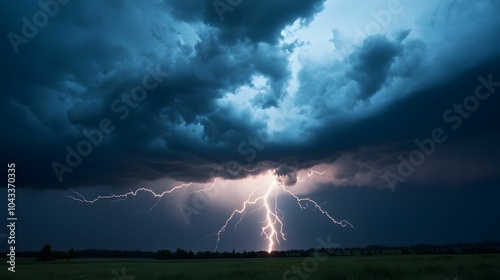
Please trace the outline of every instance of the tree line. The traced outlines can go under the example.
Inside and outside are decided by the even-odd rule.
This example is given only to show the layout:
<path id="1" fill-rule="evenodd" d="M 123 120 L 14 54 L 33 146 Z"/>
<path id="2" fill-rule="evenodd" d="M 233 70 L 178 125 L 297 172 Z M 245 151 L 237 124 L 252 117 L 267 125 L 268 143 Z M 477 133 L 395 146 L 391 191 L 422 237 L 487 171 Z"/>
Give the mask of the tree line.
<path id="1" fill-rule="evenodd" d="M 362 248 L 330 248 L 299 250 L 275 251 L 269 253 L 265 251 L 250 251 L 236 252 L 233 248 L 232 252 L 224 252 L 204 251 L 196 252 L 184 250 L 179 248 L 175 250 L 162 249 L 155 252 L 147 251 L 100 250 L 93 249 L 79 250 L 75 250 L 71 249 L 66 251 L 58 250 L 52 250 L 51 244 L 47 244 L 38 252 L 22 252 L 18 253 L 18 257 L 35 257 L 40 261 L 44 262 L 55 261 L 69 261 L 74 258 L 146 258 L 162 260 L 173 259 L 207 259 L 230 258 L 276 258 L 299 257 L 307 257 L 316 252 L 333 256 L 360 256 L 383 255 L 414 255 L 431 254 L 435 255 L 442 254 L 450 255 L 455 254 L 495 254 L 500 253 L 500 242 L 480 242 L 482 243 L 468 244 L 463 243 L 459 244 L 439 245 L 421 244 L 405 247 L 394 247 L 377 245 L 373 245 Z"/>
<path id="2" fill-rule="evenodd" d="M 60 260 L 62 261 L 66 259 L 69 261 L 76 256 L 76 251 L 72 249 L 65 251 L 58 250 L 52 251 L 52 247 L 50 244 L 46 244 L 36 256 L 38 261 L 55 261 Z"/>

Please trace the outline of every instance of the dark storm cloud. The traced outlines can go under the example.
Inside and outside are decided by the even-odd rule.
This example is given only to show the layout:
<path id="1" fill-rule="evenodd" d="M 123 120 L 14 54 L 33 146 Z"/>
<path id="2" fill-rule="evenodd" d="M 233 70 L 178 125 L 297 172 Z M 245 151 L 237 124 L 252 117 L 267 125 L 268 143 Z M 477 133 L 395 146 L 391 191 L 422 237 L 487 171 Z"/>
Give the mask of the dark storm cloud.
<path id="1" fill-rule="evenodd" d="M 296 133 L 291 129 L 282 135 L 269 135 L 267 119 L 259 119 L 258 111 L 286 106 L 282 103 L 291 74 L 289 61 L 290 47 L 277 44 L 282 29 L 298 19 L 307 24 L 322 7 L 323 1 L 244 1 L 220 19 L 210 0 L 198 5 L 197 1 L 167 1 L 157 4 L 116 1 L 93 3 L 73 1 L 64 6 L 29 43 L 20 45 L 17 56 L 6 38 L 2 42 L 1 51 L 6 54 L 1 67 L 8 70 L 2 78 L 2 126 L 7 133 L 2 134 L 2 155 L 15 161 L 26 174 L 22 177 L 26 185 L 37 188 L 60 188 L 93 185 L 128 186 L 146 180 L 169 178 L 185 181 L 205 181 L 215 176 L 241 178 L 273 169 L 286 185 L 295 184 L 298 170 L 348 157 L 358 164 L 350 164 L 345 159 L 338 176 L 353 179 L 359 172 L 375 178 L 370 168 L 381 171 L 396 164 L 397 155 L 411 150 L 414 137 L 427 137 L 434 127 L 443 125 L 442 114 L 447 108 L 475 91 L 478 76 L 492 74 L 495 81 L 500 79 L 496 33 L 499 28 L 493 24 L 472 26 L 474 41 L 455 49 L 454 43 L 442 42 L 450 48 L 446 55 L 432 53 L 424 40 L 412 36 L 411 31 L 402 31 L 393 36 L 377 35 L 369 37 L 352 51 L 346 60 L 305 65 L 298 76 L 301 84 L 294 100 L 298 106 L 306 105 L 315 110 L 302 110 L 316 125 L 291 140 L 287 136 Z M 67 145 L 74 149 L 85 138 L 81 130 L 96 129 L 103 118 L 109 118 L 115 128 L 71 173 L 65 173 L 63 183 L 59 182 L 51 165 L 55 161 L 66 164 Z M 492 140 L 498 133 L 498 97 L 492 96 L 463 128 L 449 135 L 458 140 L 476 134 Z M 162 73 L 168 73 L 136 108 L 129 107 L 129 112 L 113 110 L 113 104 L 126 105 L 122 98 L 157 68 Z M 223 104 L 220 100 L 251 83 L 253 77 L 261 75 L 268 80 L 268 89 L 260 91 L 249 103 L 254 110 Z M 33 15 L 40 8 L 33 4 L 14 5 L 3 1 L 0 8 L 10 11 L 1 27 L 2 33 L 21 32 L 21 17 Z M 374 105 L 370 112 L 358 115 L 344 113 L 366 105 L 384 94 L 395 101 L 384 105 Z M 480 46 L 477 59 L 467 59 L 466 55 L 476 53 L 476 44 Z M 403 81 L 412 87 L 406 89 L 399 86 Z M 428 73 L 435 70 L 435 78 Z M 346 102 L 335 103 L 338 98 Z M 491 23 L 499 22 L 491 17 Z"/>
<path id="2" fill-rule="evenodd" d="M 297 171 L 293 169 L 288 166 L 280 165 L 275 169 L 274 174 L 278 179 L 278 181 L 282 184 L 286 186 L 290 186 L 295 184 L 297 181 Z"/>
<path id="3" fill-rule="evenodd" d="M 185 20 L 191 22 L 201 21 L 206 24 L 216 27 L 221 33 L 218 39 L 229 42 L 248 39 L 255 42 L 276 42 L 285 26 L 291 24 L 296 20 L 301 20 L 302 24 L 307 24 L 313 17 L 317 13 L 323 9 L 324 0 L 303 1 L 299 0 L 292 0 L 272 2 L 261 0 L 249 1 L 245 0 L 229 1 L 215 1 L 211 0 L 199 1 L 192 0 L 179 2 L 174 0 L 165 0 L 165 5 L 181 20 Z"/>
<path id="4" fill-rule="evenodd" d="M 398 155 L 408 158 L 410 152 L 418 148 L 413 141 L 431 138 L 432 131 L 437 128 L 442 128 L 448 137 L 446 142 L 436 146 L 437 152 L 429 157 L 423 166 L 417 168 L 418 176 L 426 177 L 428 181 L 439 181 L 445 177 L 449 177 L 448 183 L 469 182 L 474 173 L 481 174 L 485 178 L 499 177 L 494 169 L 500 162 L 497 143 L 500 132 L 499 128 L 500 114 L 494 109 L 500 102 L 497 94 L 500 90 L 496 89 L 487 100 L 480 103 L 478 109 L 470 113 L 467 118 L 460 118 L 461 126 L 454 130 L 453 126 L 457 124 L 459 113 L 453 113 L 454 121 L 444 118 L 444 112 L 454 109 L 455 104 L 462 105 L 465 99 L 475 95 L 475 91 L 481 83 L 477 77 L 481 76 L 485 77 L 491 73 L 496 82 L 500 81 L 500 72 L 497 66 L 500 60 L 498 55 L 469 68 L 463 69 L 461 73 L 432 85 L 426 85 L 419 89 L 411 96 L 386 108 L 377 115 L 359 122 L 346 123 L 341 127 L 332 127 L 328 130 L 318 132 L 318 140 L 317 147 L 326 147 L 330 139 L 334 139 L 345 153 L 340 158 L 340 178 L 351 178 L 353 183 L 356 176 L 369 176 L 373 185 L 388 186 L 382 176 L 386 170 L 395 172 L 399 163 Z M 475 172 L 471 170 L 470 162 L 474 162 Z M 328 149 L 322 151 L 328 153 Z"/>
<path id="5" fill-rule="evenodd" d="M 233 157 L 239 142 L 256 131 L 261 124 L 248 123 L 248 117 L 233 108 L 218 108 L 214 101 L 226 91 L 233 91 L 241 85 L 247 84 L 254 73 L 270 77 L 271 89 L 268 97 L 261 99 L 262 106 L 276 106 L 288 76 L 288 62 L 283 50 L 256 38 L 259 21 L 248 23 L 247 30 L 255 29 L 247 34 L 242 29 L 231 35 L 240 42 L 221 43 L 221 36 L 229 36 L 229 26 L 205 27 L 192 39 L 199 41 L 190 45 L 171 36 L 185 32 L 177 21 L 187 13 L 174 12 L 172 17 L 157 11 L 158 5 L 105 2 L 93 5 L 75 0 L 65 6 L 59 6 L 59 13 L 26 44 L 19 44 L 20 54 L 14 55 L 8 40 L 3 40 L 2 51 L 10 54 L 4 61 L 4 68 L 10 70 L 1 82 L 8 91 L 3 96 L 4 127 L 13 134 L 5 137 L 3 149 L 8 157 L 19 159 L 32 173 L 27 183 L 33 186 L 56 187 L 71 185 L 129 183 L 128 178 L 158 178 L 171 174 L 180 179 L 208 179 L 212 171 L 223 173 L 223 163 Z M 46 167 L 51 159 L 64 162 L 67 144 L 73 148 L 84 138 L 80 132 L 84 129 L 95 129 L 104 117 L 111 117 L 116 130 L 80 164 L 63 184 L 58 183 Z M 136 110 L 131 109 L 133 116 L 120 123 L 110 108 L 115 100 L 141 82 L 149 67 L 155 67 L 155 60 L 163 71 L 169 71 L 170 78 L 148 94 L 148 99 Z M 316 9 L 303 8 L 319 4 L 283 3 L 281 11 L 279 5 L 247 4 L 250 14 L 263 12 L 277 14 L 264 39 L 269 40 L 291 20 L 313 16 Z M 21 17 L 29 18 L 42 8 L 35 5 L 17 6 L 6 19 L 7 24 L 2 26 L 5 34 L 9 32 L 22 33 Z M 140 27 L 134 25 L 140 20 L 139 10 L 152 17 Z M 211 22 L 203 14 L 196 18 L 206 24 L 220 25 L 213 16 Z M 162 58 L 150 44 L 167 47 Z M 106 166 L 106 176 L 92 172 L 98 166 Z M 215 13 L 210 1 L 206 1 L 206 13 Z M 157 26 L 155 19 L 168 20 L 167 24 Z M 191 11 L 197 6 L 182 6 Z M 4 8 L 14 8 L 7 1 Z M 253 5 L 261 6 L 258 12 Z M 179 12 L 179 4 L 173 9 Z M 256 42 L 247 42 L 249 37 Z"/>
<path id="6" fill-rule="evenodd" d="M 401 32 L 394 41 L 390 41 L 387 37 L 379 35 L 371 36 L 365 39 L 361 47 L 357 50 L 348 58 L 351 69 L 348 73 L 348 77 L 356 81 L 360 89 L 358 98 L 364 100 L 375 94 L 383 85 L 387 81 L 390 69 L 401 52 L 406 48 L 402 45 L 402 41 L 409 35 L 410 30 Z M 408 53 L 414 53 L 415 49 L 410 49 Z M 401 74 L 397 72 L 394 74 L 398 75 Z M 412 71 L 410 69 L 405 72 Z"/>

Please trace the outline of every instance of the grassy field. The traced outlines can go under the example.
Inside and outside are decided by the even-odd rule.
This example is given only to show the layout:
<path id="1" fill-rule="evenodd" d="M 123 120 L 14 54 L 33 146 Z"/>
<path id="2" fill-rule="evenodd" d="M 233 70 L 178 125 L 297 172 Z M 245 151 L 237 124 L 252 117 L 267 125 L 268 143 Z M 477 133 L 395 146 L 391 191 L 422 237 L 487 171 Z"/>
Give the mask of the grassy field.
<path id="1" fill-rule="evenodd" d="M 165 261 L 145 260 L 111 259 L 76 259 L 71 261 L 43 263 L 27 259 L 17 261 L 15 273 L 8 272 L 5 259 L 2 260 L 0 279 L 8 280 L 12 279 L 41 280 L 45 279 L 58 280 L 75 279 L 104 280 L 149 280 L 172 279 L 178 280 L 189 279 L 203 280 L 208 279 L 288 279 L 292 280 L 305 279 L 340 279 L 373 280 L 380 279 L 433 280 L 500 279 L 500 255 L 455 255 L 453 256 L 394 256 L 329 258 L 325 260 L 314 260 L 310 258 L 266 259 L 230 259 L 208 260 L 169 260 Z M 126 274 L 123 274 L 122 268 L 125 268 Z"/>

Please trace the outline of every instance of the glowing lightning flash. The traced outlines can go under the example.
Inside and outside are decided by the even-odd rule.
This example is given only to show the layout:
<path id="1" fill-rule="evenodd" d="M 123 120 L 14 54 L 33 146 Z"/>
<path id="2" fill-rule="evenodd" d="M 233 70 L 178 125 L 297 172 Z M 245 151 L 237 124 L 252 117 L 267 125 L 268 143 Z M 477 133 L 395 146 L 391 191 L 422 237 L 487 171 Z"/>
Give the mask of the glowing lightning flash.
<path id="1" fill-rule="evenodd" d="M 280 235 L 282 240 L 286 240 L 283 230 L 284 223 L 283 222 L 284 214 L 278 207 L 278 198 L 279 191 L 290 195 L 294 198 L 301 209 L 306 209 L 305 204 L 310 203 L 333 223 L 340 225 L 344 227 L 348 226 L 353 227 L 349 222 L 345 220 L 337 221 L 315 201 L 309 198 L 300 198 L 284 186 L 277 187 L 276 180 L 271 180 L 258 187 L 254 188 L 243 203 L 243 207 L 234 210 L 225 223 L 216 234 L 217 238 L 215 249 L 216 252 L 222 235 L 229 224 L 237 214 L 241 215 L 240 220 L 235 224 L 235 229 L 241 221 L 243 213 L 244 214 L 248 207 L 255 205 L 259 202 L 262 203 L 260 207 L 251 211 L 265 209 L 265 218 L 264 225 L 262 228 L 261 235 L 264 235 L 268 242 L 268 250 L 269 254 L 273 251 L 275 242 L 280 243 Z M 272 209 L 269 203 L 269 197 L 273 191 L 275 192 L 274 199 L 274 209 Z M 255 197 L 256 191 L 263 188 L 267 186 L 267 190 L 263 195 Z M 312 170 L 307 174 L 309 178 L 314 174 L 318 174 L 322 175 L 326 172 L 319 172 Z M 277 214 L 280 213 L 281 217 Z"/>
<path id="2" fill-rule="evenodd" d="M 242 206 L 234 210 L 225 222 L 223 226 L 214 234 L 217 238 L 214 251 L 217 251 L 222 234 L 226 231 L 227 227 L 236 216 L 240 215 L 238 222 L 234 225 L 235 231 L 249 208 L 253 208 L 250 213 L 264 209 L 265 217 L 261 231 L 261 235 L 265 236 L 268 244 L 267 252 L 271 253 L 275 246 L 275 242 L 279 244 L 281 240 L 286 240 L 283 229 L 284 225 L 283 221 L 284 217 L 284 213 L 278 208 L 278 194 L 283 193 L 292 196 L 296 201 L 300 209 L 306 209 L 307 204 L 312 204 L 317 210 L 332 222 L 344 227 L 353 225 L 345 220 L 337 221 L 315 201 L 306 197 L 302 198 L 296 195 L 290 190 L 283 185 L 278 185 L 276 178 L 267 181 L 263 184 L 254 188 L 248 195 Z M 111 203 L 125 200 L 132 196 L 136 197 L 139 192 L 148 193 L 159 200 L 145 212 L 151 212 L 160 202 L 161 198 L 174 192 L 180 189 L 191 187 L 191 183 L 176 186 L 168 191 L 156 192 L 148 188 L 139 188 L 134 191 L 130 190 L 129 192 L 123 194 L 117 195 L 112 194 L 108 195 L 100 195 L 93 199 L 89 200 L 73 189 L 75 196 L 66 195 L 60 199 L 67 198 L 83 203 L 88 203 L 93 204 L 101 200 L 111 200 Z M 188 195 L 190 194 L 210 191 L 215 187 L 216 179 L 210 187 L 189 192 Z M 318 172 L 311 169 L 307 172 L 307 178 L 316 174 L 322 175 L 326 172 Z"/>
<path id="3" fill-rule="evenodd" d="M 170 190 L 157 193 L 151 189 L 145 188 L 139 188 L 134 191 L 130 191 L 126 193 L 118 195 L 111 194 L 109 195 L 98 195 L 95 199 L 89 200 L 75 190 L 71 190 L 78 196 L 76 197 L 69 195 L 63 196 L 60 200 L 65 198 L 69 198 L 82 203 L 86 203 L 93 204 L 101 200 L 111 200 L 111 204 L 118 201 L 122 201 L 126 200 L 130 196 L 137 196 L 138 193 L 142 192 L 149 193 L 153 195 L 153 197 L 158 198 L 157 202 L 146 212 L 151 212 L 158 204 L 161 198 L 176 191 L 176 190 L 191 186 L 191 182 L 186 184 L 183 184 L 176 186 Z M 211 188 L 207 188 L 208 191 Z"/>

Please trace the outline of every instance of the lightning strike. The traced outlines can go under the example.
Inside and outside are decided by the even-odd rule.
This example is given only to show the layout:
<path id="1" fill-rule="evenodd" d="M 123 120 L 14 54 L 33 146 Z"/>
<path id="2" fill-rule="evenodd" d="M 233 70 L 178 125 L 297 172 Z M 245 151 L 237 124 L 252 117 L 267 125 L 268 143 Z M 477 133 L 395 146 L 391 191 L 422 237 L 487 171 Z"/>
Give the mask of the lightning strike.
<path id="1" fill-rule="evenodd" d="M 312 204 L 318 211 L 332 222 L 343 227 L 349 226 L 353 228 L 352 224 L 345 220 L 339 221 L 335 219 L 316 202 L 312 199 L 307 197 L 302 198 L 296 195 L 290 190 L 283 185 L 279 186 L 276 180 L 270 180 L 263 184 L 253 189 L 241 207 L 234 210 L 219 231 L 215 233 L 217 237 L 216 245 L 214 251 L 217 251 L 221 237 L 232 220 L 238 215 L 241 217 L 235 225 L 235 230 L 242 220 L 243 216 L 250 207 L 260 205 L 258 208 L 252 209 L 252 212 L 264 209 L 265 217 L 261 231 L 261 235 L 263 235 L 267 241 L 267 252 L 270 253 L 275 249 L 275 243 L 280 244 L 280 240 L 286 241 L 284 230 L 284 213 L 278 206 L 278 197 L 280 193 L 287 194 L 293 197 L 296 201 L 300 209 L 304 210 L 308 204 Z M 307 174 L 309 178 L 315 174 L 323 175 L 325 172 L 320 172 L 310 169 Z M 274 190 L 274 207 L 271 207 L 269 200 Z M 258 190 L 265 188 L 265 193 L 257 197 Z"/>
<path id="2" fill-rule="evenodd" d="M 60 200 L 66 198 L 67 198 L 83 203 L 93 204 L 99 201 L 104 200 L 109 200 L 113 203 L 126 200 L 131 196 L 137 196 L 137 194 L 142 192 L 151 194 L 158 199 L 156 203 L 147 211 L 141 212 L 143 213 L 150 212 L 157 206 L 160 201 L 162 197 L 171 194 L 177 190 L 187 187 L 191 186 L 193 183 L 185 183 L 187 184 L 182 184 L 175 187 L 169 190 L 158 193 L 151 189 L 147 188 L 139 188 L 134 191 L 130 190 L 129 192 L 123 194 L 117 195 L 113 194 L 107 195 L 100 195 L 93 199 L 89 200 L 84 197 L 84 196 L 73 189 L 72 191 L 77 196 L 67 195 L 63 196 Z"/>
<path id="3" fill-rule="evenodd" d="M 278 206 L 278 197 L 282 194 L 288 195 L 294 198 L 301 210 L 306 209 L 310 205 L 333 223 L 344 227 L 348 226 L 353 227 L 352 224 L 345 220 L 336 220 L 315 201 L 307 197 L 300 197 L 294 193 L 284 185 L 280 185 L 275 177 L 258 186 L 253 188 L 241 206 L 233 211 L 219 230 L 212 235 L 217 235 L 214 251 L 217 251 L 221 237 L 233 220 L 240 216 L 234 227 L 235 232 L 238 226 L 242 221 L 245 213 L 252 213 L 256 211 L 264 211 L 264 219 L 261 229 L 261 234 L 267 242 L 267 252 L 270 253 L 275 249 L 275 245 L 280 243 L 280 241 L 286 241 L 284 230 L 284 213 Z M 148 193 L 158 200 L 147 210 L 141 213 L 151 212 L 159 203 L 164 196 L 169 195 L 180 189 L 190 187 L 193 183 L 187 183 L 176 186 L 169 190 L 161 192 L 157 192 L 148 188 L 139 188 L 134 191 L 132 190 L 126 193 L 117 195 L 113 194 L 107 195 L 100 195 L 93 199 L 87 199 L 81 194 L 72 189 L 74 195 L 66 195 L 62 198 L 68 198 L 78 202 L 92 204 L 102 200 L 113 203 L 126 200 L 130 197 L 134 197 L 141 193 Z M 186 195 L 211 191 L 216 187 L 216 179 L 211 186 L 206 188 L 190 191 Z M 314 175 L 322 175 L 326 172 L 320 172 L 310 169 L 306 174 L 308 178 Z"/>

